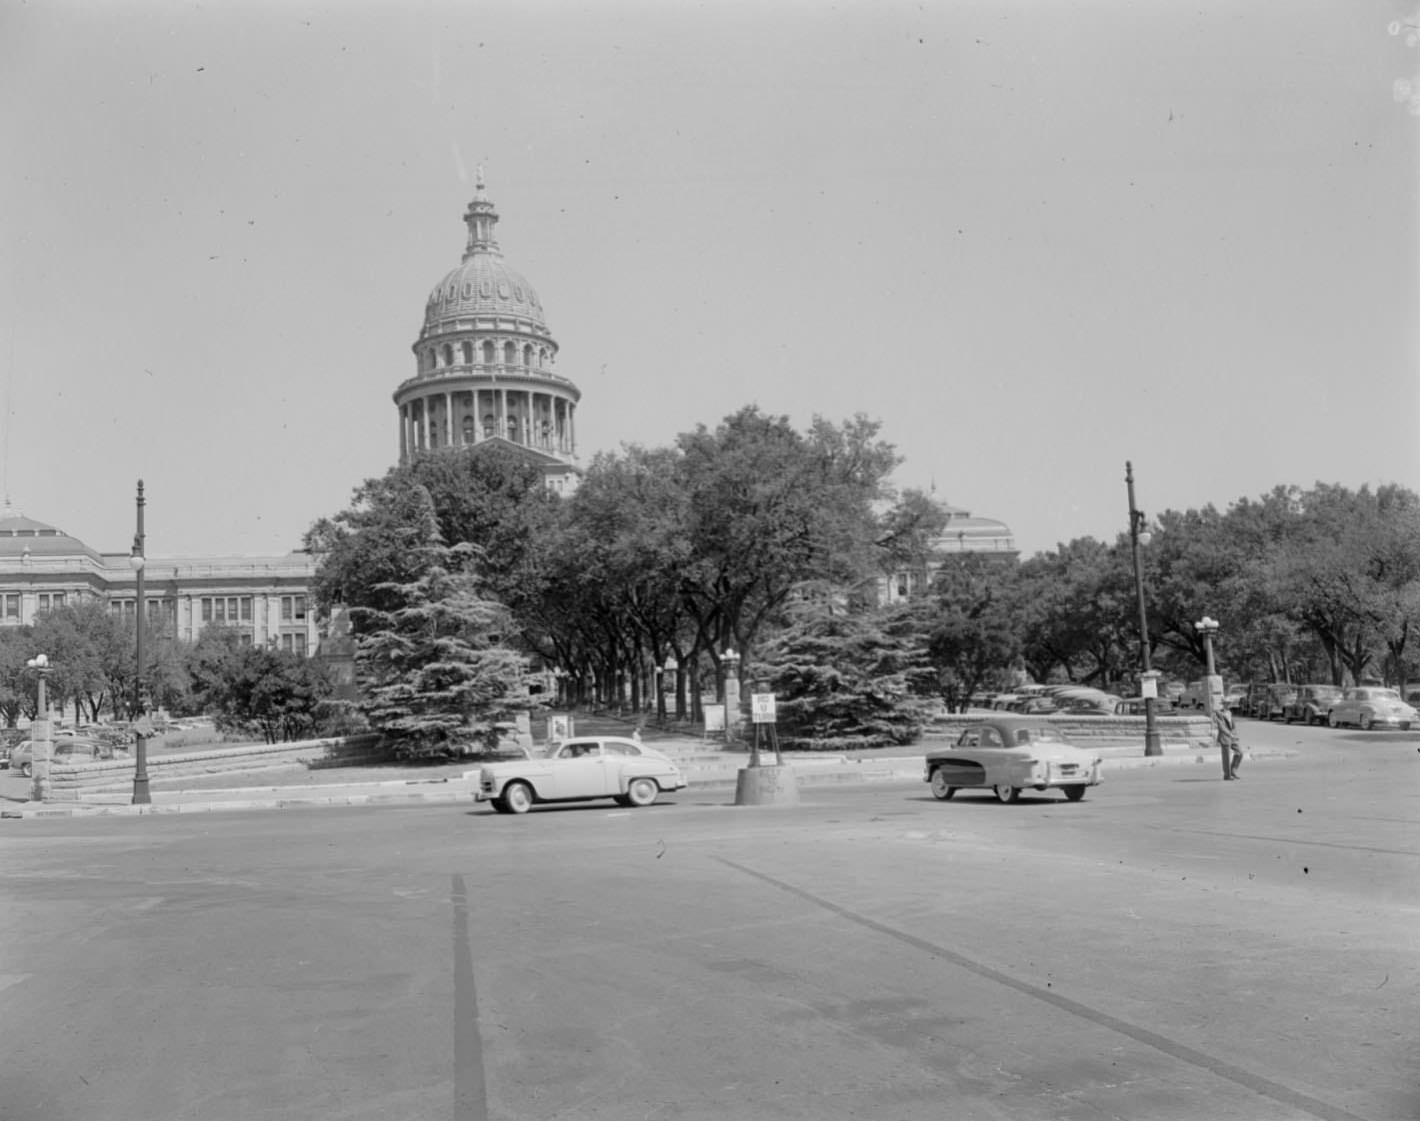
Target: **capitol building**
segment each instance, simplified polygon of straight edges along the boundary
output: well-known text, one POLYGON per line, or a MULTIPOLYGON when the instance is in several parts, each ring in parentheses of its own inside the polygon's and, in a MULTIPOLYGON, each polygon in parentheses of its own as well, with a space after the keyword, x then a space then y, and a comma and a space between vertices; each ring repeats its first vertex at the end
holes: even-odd
MULTIPOLYGON (((575 413, 582 394, 573 381, 556 370, 558 349, 535 288, 505 261, 493 232, 499 217, 486 195, 481 169, 463 220, 468 231, 461 263, 444 275, 427 296, 419 335, 413 343, 414 370, 392 394, 398 417, 397 461, 404 464, 424 450, 500 446, 514 449, 540 468, 549 490, 571 494, 580 476, 575 413)), ((173 638, 192 641, 210 624, 236 628, 244 642, 310 655, 320 651, 323 636, 311 592, 317 559, 303 549, 272 556, 147 557, 144 572, 145 610, 152 622, 173 638)), ((7 501, 0 515, 0 627, 30 624, 39 612, 86 600, 100 600, 113 612, 132 616, 136 610, 136 579, 128 551, 100 551, 52 525, 12 510, 7 501)), ((1018 555, 1007 526, 948 506, 948 528, 937 543, 941 553, 986 552, 1005 558, 1018 555)), ((883 582, 884 599, 907 597, 930 576, 927 571, 889 575, 883 582)))

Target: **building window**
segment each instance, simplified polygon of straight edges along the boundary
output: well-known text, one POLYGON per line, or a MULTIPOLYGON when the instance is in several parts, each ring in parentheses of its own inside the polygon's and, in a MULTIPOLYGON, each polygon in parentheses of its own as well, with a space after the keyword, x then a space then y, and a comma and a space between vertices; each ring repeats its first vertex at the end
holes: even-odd
POLYGON ((204 624, 213 621, 213 601, 210 597, 201 599, 201 619, 204 624))
POLYGON ((6 593, 3 597, 3 604, 4 620, 18 622, 20 618, 20 595, 16 593, 6 593))
POLYGON ((290 634, 283 634, 281 637, 281 647, 284 652, 293 652, 294 642, 294 636, 290 634))
POLYGON ((307 636, 304 634, 297 634, 293 636, 294 640, 294 652, 300 656, 305 657, 307 653, 307 636))
POLYGON ((306 618, 306 596, 302 595, 281 597, 281 618, 283 622, 304 622, 306 618))
POLYGON ((60 592, 56 593, 39 593, 37 597, 39 611, 53 610, 63 607, 66 601, 66 593, 60 592))

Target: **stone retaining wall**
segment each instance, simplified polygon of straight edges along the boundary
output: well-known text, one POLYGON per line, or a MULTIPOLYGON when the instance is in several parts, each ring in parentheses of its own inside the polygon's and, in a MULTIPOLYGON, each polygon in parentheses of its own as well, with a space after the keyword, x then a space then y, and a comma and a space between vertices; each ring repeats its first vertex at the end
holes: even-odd
MULTIPOLYGON (((150 785, 194 774, 234 773, 273 768, 337 766, 353 765, 375 759, 379 736, 367 734, 359 736, 205 749, 191 752, 148 755, 147 764, 150 785)), ((132 757, 68 765, 51 764, 49 776, 49 799, 57 801, 74 801, 87 795, 108 791, 131 790, 136 764, 132 757)))

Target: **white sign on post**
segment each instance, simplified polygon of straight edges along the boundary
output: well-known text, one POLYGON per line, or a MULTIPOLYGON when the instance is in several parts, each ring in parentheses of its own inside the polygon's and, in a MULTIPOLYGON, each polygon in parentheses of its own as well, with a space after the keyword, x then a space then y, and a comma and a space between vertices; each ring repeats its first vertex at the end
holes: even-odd
POLYGON ((757 724, 773 724, 776 720, 776 698, 774 693, 754 693, 751 698, 752 723, 757 724))

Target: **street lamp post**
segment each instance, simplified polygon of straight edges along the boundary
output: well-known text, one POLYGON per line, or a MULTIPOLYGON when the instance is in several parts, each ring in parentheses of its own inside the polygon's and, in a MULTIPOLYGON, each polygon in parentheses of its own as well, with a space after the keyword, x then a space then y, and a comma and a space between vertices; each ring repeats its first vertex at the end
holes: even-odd
POLYGON ((1138 609, 1141 671, 1141 688, 1145 701, 1145 756, 1160 756, 1162 752, 1156 720, 1156 691, 1149 647, 1147 618, 1140 561, 1140 544, 1148 545, 1152 536, 1147 528, 1147 518, 1143 511, 1136 508, 1132 462, 1126 461, 1126 472, 1133 571, 1138 609))
POLYGON ((144 669, 145 588, 144 581, 145 549, 144 516, 144 485, 141 479, 137 483, 136 511, 137 515, 136 531, 129 561, 136 575, 136 610, 135 623, 136 645, 136 666, 134 703, 135 721, 135 769, 132 798, 132 804, 150 804, 149 776, 147 769, 147 715, 145 706, 143 685, 144 669))
MULTIPOLYGON (((1214 685, 1216 673, 1213 641, 1220 625, 1217 621, 1205 615, 1203 619, 1194 624, 1204 643, 1206 670, 1205 708, 1211 718, 1218 703, 1226 703, 1223 698, 1215 694, 1214 685)), ((1220 749, 1224 778, 1232 778, 1232 771, 1229 746, 1220 740, 1220 749)))
POLYGON ((31 726, 31 774, 32 782, 31 799, 42 803, 47 797, 50 759, 50 727, 46 686, 46 678, 50 668, 47 655, 40 653, 25 663, 37 674, 37 694, 36 717, 31 726))

